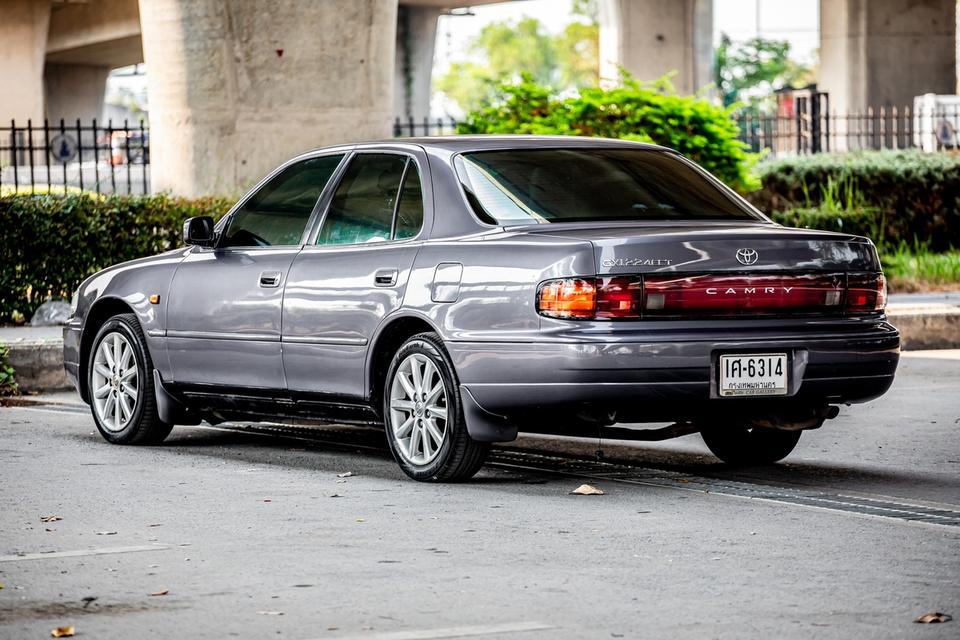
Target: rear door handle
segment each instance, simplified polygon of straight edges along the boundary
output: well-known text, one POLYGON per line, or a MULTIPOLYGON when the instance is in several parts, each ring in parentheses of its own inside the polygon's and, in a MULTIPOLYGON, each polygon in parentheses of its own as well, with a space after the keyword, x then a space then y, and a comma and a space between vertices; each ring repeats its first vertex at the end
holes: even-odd
POLYGON ((263 288, 274 288, 279 286, 282 278, 282 273, 273 271, 274 272, 262 272, 259 277, 259 286, 263 288))
POLYGON ((374 278, 376 286, 384 287, 396 285, 398 273, 397 269, 386 269, 384 270, 380 270, 376 272, 374 278))

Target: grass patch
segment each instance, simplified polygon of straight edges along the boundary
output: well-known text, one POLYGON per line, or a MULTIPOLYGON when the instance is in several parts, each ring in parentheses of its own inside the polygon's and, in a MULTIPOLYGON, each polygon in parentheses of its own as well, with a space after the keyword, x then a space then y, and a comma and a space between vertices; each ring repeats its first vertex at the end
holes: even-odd
POLYGON ((884 253, 880 258, 892 292, 910 292, 960 289, 960 251, 952 250, 941 253, 936 253, 922 247, 909 248, 902 245, 898 250, 884 253))

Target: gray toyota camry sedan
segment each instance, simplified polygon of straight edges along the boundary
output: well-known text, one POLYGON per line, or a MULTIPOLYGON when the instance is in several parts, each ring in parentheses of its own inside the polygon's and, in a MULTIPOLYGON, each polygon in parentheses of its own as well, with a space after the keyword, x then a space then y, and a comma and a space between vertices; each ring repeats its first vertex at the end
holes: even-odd
POLYGON ((872 400, 891 387, 899 357, 899 333, 884 317, 886 287, 875 247, 867 237, 780 227, 691 161, 666 148, 616 140, 519 136, 409 139, 331 147, 304 154, 280 166, 239 201, 216 225, 210 217, 191 218, 183 227, 184 248, 111 267, 87 279, 78 290, 74 315, 64 330, 65 365, 105 440, 119 444, 159 444, 177 423, 304 420, 381 425, 401 470, 416 480, 450 481, 468 478, 481 467, 491 443, 513 440, 519 431, 651 441, 699 432, 713 453, 731 464, 768 464, 789 455, 803 431, 817 429, 843 406, 872 400))

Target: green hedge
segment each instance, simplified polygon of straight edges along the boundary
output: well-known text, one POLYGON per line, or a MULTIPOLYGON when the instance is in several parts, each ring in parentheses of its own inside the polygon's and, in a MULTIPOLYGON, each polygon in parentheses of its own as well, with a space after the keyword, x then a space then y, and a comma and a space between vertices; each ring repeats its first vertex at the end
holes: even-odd
POLYGON ((27 321, 38 305, 48 298, 69 298, 80 282, 92 273, 113 264, 165 251, 180 245, 182 223, 186 218, 199 215, 222 216, 233 202, 222 199, 210 198, 193 200, 162 195, 152 196, 101 196, 89 195, 45 196, 0 196, 0 226, 4 231, 4 242, 0 243, 0 321, 27 321))
POLYGON ((464 134, 521 134, 594 136, 629 139, 659 144, 676 150, 697 162, 729 185, 742 191, 750 186, 749 170, 755 158, 738 139, 738 129, 728 109, 721 108, 702 98, 674 95, 667 79, 648 86, 626 78, 622 87, 612 89, 584 88, 574 97, 557 97, 550 89, 527 80, 514 85, 502 85, 497 98, 492 105, 469 114, 458 126, 458 132, 464 134))
POLYGON ((913 151, 878 151, 843 154, 819 154, 762 163, 755 168, 763 186, 749 197, 758 206, 782 222, 787 219, 798 225, 866 233, 879 243, 894 247, 904 243, 912 245, 916 241, 938 251, 960 246, 960 153, 924 153, 913 151), (857 212, 815 212, 815 208, 837 209, 836 205, 823 207, 825 200, 840 200, 841 209, 849 209, 852 201, 857 212))

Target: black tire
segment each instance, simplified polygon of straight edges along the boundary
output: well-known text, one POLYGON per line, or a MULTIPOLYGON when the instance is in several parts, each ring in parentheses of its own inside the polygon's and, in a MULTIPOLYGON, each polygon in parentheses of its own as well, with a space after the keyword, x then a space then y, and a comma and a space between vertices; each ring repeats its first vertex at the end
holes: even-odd
POLYGON ((456 372, 440 338, 434 333, 422 333, 409 338, 394 355, 386 376, 383 389, 383 412, 386 435, 393 457, 404 472, 412 479, 430 482, 454 482, 469 479, 482 467, 490 448, 490 444, 474 441, 468 434, 464 417, 456 372), (444 384, 447 416, 443 433, 443 441, 433 459, 421 466, 410 461, 403 452, 404 445, 399 441, 392 426, 391 407, 391 390, 398 370, 407 358, 414 354, 424 356, 432 362, 444 384))
POLYGON ((734 465, 743 466, 772 464, 781 460, 791 453, 796 446, 802 433, 800 430, 791 431, 754 427, 745 421, 740 423, 713 425, 701 431, 701 437, 712 453, 724 462, 734 465))
POLYGON ((153 445, 161 443, 169 434, 173 426, 160 420, 157 412, 152 360, 146 346, 146 340, 135 314, 121 314, 110 318, 100 328, 93 342, 87 365, 87 381, 90 398, 91 411, 97 427, 104 439, 114 444, 133 445, 153 445), (120 333, 129 342, 138 368, 136 377, 137 397, 131 414, 126 425, 120 430, 110 428, 105 425, 98 414, 96 406, 94 376, 94 365, 97 352, 105 338, 115 333, 120 333))

